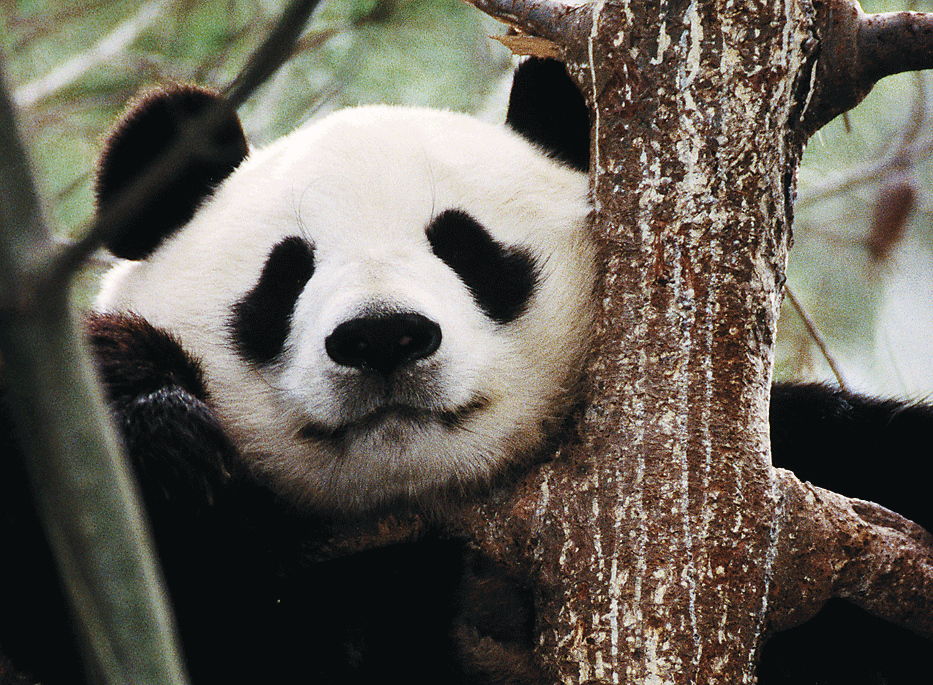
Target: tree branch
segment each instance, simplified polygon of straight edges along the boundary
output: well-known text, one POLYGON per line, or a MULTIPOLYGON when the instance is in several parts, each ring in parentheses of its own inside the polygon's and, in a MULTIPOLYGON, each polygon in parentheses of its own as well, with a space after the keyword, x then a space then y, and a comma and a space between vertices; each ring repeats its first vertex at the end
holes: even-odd
POLYGON ((321 0, 295 0, 286 7, 277 23, 258 49, 251 55, 247 63, 234 80, 223 92, 231 108, 236 109, 289 59, 310 16, 321 0))
POLYGON ((227 119, 230 111, 238 106, 284 63, 298 38, 308 17, 321 0, 293 0, 286 8, 272 32, 250 58, 242 71, 225 91, 226 99, 223 105, 214 107, 190 122, 179 139, 162 154, 149 170, 129 186, 105 213, 101 213, 82 233, 82 237, 53 256, 45 268, 46 276, 42 279, 44 286, 54 290, 63 288, 72 274, 102 242, 123 230, 136 208, 145 205, 146 201, 158 194, 185 165, 200 155, 210 155, 204 146, 217 126, 227 119))
POLYGON ((522 0, 485 0, 475 5, 525 31, 559 44, 593 110, 591 134, 595 237, 602 264, 592 356, 584 371, 590 392, 577 443, 517 485, 515 496, 486 504, 473 524, 478 544, 498 558, 529 566, 536 597, 536 656, 546 671, 566 682, 752 682, 762 634, 810 618, 833 593, 852 598, 873 612, 927 634, 926 619, 912 614, 929 612, 929 542, 918 541, 907 523, 891 528, 874 524, 895 516, 830 493, 809 500, 768 462, 768 396, 776 318, 785 271, 797 167, 806 137, 836 115, 854 106, 884 70, 859 61, 880 52, 861 47, 860 32, 868 20, 855 2, 744 4, 744 10, 723 15, 719 3, 701 1, 663 9, 636 0, 596 2, 574 11, 593 15, 570 32, 553 26, 554 4, 535 15, 522 0), (793 531, 810 516, 817 520, 800 541, 793 531))
POLYGON ((868 15, 864 13, 858 3, 851 0, 830 0, 816 5, 815 30, 818 41, 818 59, 812 93, 802 122, 805 133, 809 136, 838 115, 854 107, 867 95, 878 80, 893 74, 933 67, 933 14, 903 12, 868 15))
POLYGON ((778 485, 782 493, 780 529, 768 618, 770 630, 784 630, 812 618, 830 596, 847 598, 875 615, 908 628, 933 640, 933 536, 918 525, 877 504, 849 498, 800 481, 790 472, 777 468, 778 485))
POLYGON ((166 8, 165 0, 157 0, 142 5, 135 15, 122 23, 88 50, 82 52, 45 75, 16 89, 14 93, 14 101, 19 108, 28 108, 73 84, 91 69, 115 57, 135 41, 139 34, 158 19, 166 8))
POLYGON ((592 9, 589 3, 580 4, 563 2, 559 0, 466 0, 471 4, 487 14, 526 34, 554 43, 561 52, 570 47, 577 49, 584 41, 589 32, 592 19, 592 9))
POLYGON ((933 68, 933 14, 912 12, 897 12, 865 15, 860 16, 860 28, 858 40, 859 62, 862 68, 862 80, 874 84, 883 77, 899 73, 933 68))
POLYGON ((785 283, 784 290, 785 295, 800 318, 808 332, 811 338, 817 346, 834 375, 840 387, 845 390, 849 389, 842 373, 841 368, 830 350, 827 343, 807 311, 796 297, 793 290, 788 283, 785 283))
MULTIPOLYGON (((197 142, 225 118, 229 106, 215 108, 171 150, 122 199, 115 212, 100 217, 81 241, 56 252, 41 216, 28 162, 17 135, 13 110, 4 86, 0 85, 0 301, 0 351, 5 395, 15 420, 42 522, 73 606, 88 673, 94 682, 181 685, 185 680, 168 605, 137 494, 97 385, 88 355, 76 331, 67 300, 70 277, 104 237, 122 229, 133 208, 157 191, 173 172, 199 152, 197 142)), ((295 0, 287 9, 279 25, 239 79, 231 97, 238 102, 279 66, 318 0, 295 0)))
POLYGON ((13 111, 5 88, 0 82, 0 285, 0 357, 3 361, 3 386, 17 425, 37 504, 65 586, 73 598, 76 623, 85 643, 87 668, 100 683, 151 683, 179 685, 185 682, 172 629, 172 616, 162 588, 151 543, 138 500, 99 392, 95 392, 94 373, 76 335, 67 302, 67 290, 50 291, 40 288, 35 267, 51 250, 26 156, 16 133, 13 111))

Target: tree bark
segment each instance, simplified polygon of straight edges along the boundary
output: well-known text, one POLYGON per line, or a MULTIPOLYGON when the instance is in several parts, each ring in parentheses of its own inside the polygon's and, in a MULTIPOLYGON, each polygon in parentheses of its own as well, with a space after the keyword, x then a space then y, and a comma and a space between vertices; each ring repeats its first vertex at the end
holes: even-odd
MULTIPOLYGON (((878 78, 897 71, 932 66, 929 14, 866 15, 846 0, 693 1, 603 0, 571 5, 548 0, 475 0, 475 4, 534 39, 521 44, 562 56, 592 105, 594 235, 604 267, 594 350, 586 369, 589 391, 577 438, 561 447, 552 462, 538 466, 480 504, 452 513, 445 527, 533 582, 538 620, 536 658, 544 671, 563 683, 753 683, 758 649, 768 632, 808 620, 830 595, 849 597, 874 613, 933 638, 933 544, 928 533, 883 508, 816 489, 769 465, 768 410, 774 335, 791 233, 796 170, 806 138, 838 113, 854 106, 878 78)), ((11 229, 8 247, 34 261, 0 273, 6 287, 0 306, 5 322, 34 316, 43 273, 61 282, 99 239, 98 233, 68 253, 48 257, 44 240, 12 245, 22 236, 11 229)), ((351 525, 317 552, 323 557, 418 537, 427 527, 417 516, 351 525)), ((64 307, 59 298, 51 319, 61 325, 64 307)))
MULTIPOLYGON (((868 17, 850 2, 667 2, 599 0, 585 5, 503 0, 478 0, 474 4, 526 34, 548 41, 548 52, 561 54, 592 106, 594 232, 604 266, 595 346, 587 371, 590 394, 578 441, 525 481, 518 492, 486 506, 469 526, 483 550, 530 572, 536 589, 539 662, 563 683, 753 683, 758 650, 768 632, 809 619, 832 595, 851 597, 867 609, 931 637, 931 548, 929 535, 888 511, 801 484, 793 475, 770 467, 768 413, 774 338, 791 232, 796 173, 806 138, 837 114, 857 104, 879 77, 902 69, 886 42, 891 36, 926 32, 927 16, 868 17)), ((918 37, 906 46, 910 69, 930 65, 930 39, 918 37)))

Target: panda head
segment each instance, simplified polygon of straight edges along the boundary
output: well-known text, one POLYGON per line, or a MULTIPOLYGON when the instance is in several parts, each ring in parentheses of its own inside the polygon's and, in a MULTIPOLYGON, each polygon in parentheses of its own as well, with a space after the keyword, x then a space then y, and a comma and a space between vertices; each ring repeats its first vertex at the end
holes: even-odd
MULTIPOLYGON (((214 137, 211 156, 192 163, 156 199, 139 211, 128 234, 108 245, 123 261, 107 276, 96 307, 101 311, 133 313, 173 335, 202 368, 210 403, 251 469, 283 492, 313 506, 354 512, 400 500, 427 502, 442 492, 480 484, 533 451, 571 398, 591 323, 594 249, 587 240, 588 180, 580 168, 586 164, 587 116, 585 106, 558 63, 532 62, 517 73, 507 126, 492 125, 461 114, 411 108, 365 107, 343 110, 304 127, 262 150, 249 151, 234 117, 214 137)), ((105 209, 173 137, 180 125, 215 101, 209 93, 175 87, 141 100, 117 128, 102 154, 98 185, 99 204, 105 209)))

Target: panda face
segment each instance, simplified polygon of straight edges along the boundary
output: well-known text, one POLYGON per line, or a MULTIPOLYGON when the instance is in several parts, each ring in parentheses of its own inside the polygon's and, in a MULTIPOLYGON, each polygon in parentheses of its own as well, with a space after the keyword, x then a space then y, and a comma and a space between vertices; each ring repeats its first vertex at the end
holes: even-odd
POLYGON ((175 335, 202 367, 212 405, 249 464, 282 491, 314 506, 359 511, 401 499, 425 500, 448 488, 466 488, 484 481, 540 444, 547 424, 565 409, 586 344, 592 309, 593 251, 586 239, 587 183, 585 175, 556 163, 504 126, 486 124, 464 115, 417 109, 373 107, 345 110, 302 129, 266 149, 251 153, 187 222, 147 258, 118 265, 107 278, 97 306, 103 311, 133 312, 175 335))

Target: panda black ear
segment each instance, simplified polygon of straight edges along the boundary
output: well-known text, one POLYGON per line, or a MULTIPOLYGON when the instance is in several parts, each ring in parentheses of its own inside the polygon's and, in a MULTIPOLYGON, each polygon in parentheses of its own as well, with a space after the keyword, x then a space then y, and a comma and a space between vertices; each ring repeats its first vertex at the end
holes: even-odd
MULTIPOLYGON (((188 125, 214 106, 225 106, 221 94, 200 87, 188 85, 170 85, 145 93, 134 102, 109 135, 99 157, 96 184, 97 212, 103 213, 174 144, 188 125)), ((127 229, 108 241, 106 246, 118 257, 135 260, 145 258, 168 236, 191 219, 200 204, 244 159, 248 151, 246 139, 236 113, 231 110, 214 132, 210 145, 204 145, 205 153, 192 157, 164 187, 146 202, 135 208, 127 223, 127 229)))
POLYGON ((563 63, 553 59, 529 58, 519 65, 514 76, 506 122, 511 128, 528 140, 540 146, 554 158, 580 171, 588 171, 590 159, 590 122, 589 109, 582 94, 569 76, 563 63))

